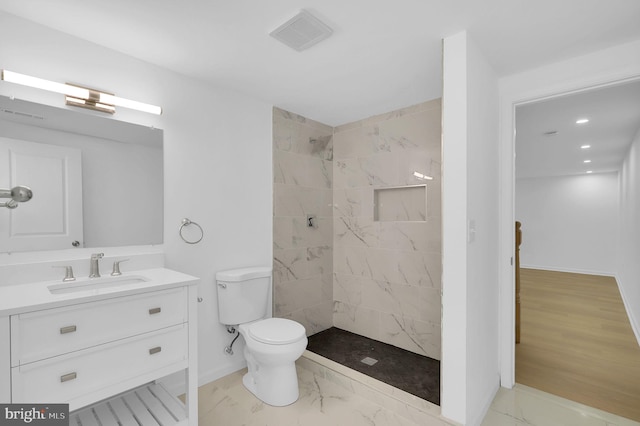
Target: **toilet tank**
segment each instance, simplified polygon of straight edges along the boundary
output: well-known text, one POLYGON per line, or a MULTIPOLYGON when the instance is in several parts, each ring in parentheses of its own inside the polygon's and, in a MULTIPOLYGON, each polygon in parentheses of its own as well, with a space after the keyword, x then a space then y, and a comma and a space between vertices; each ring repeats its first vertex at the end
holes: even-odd
POLYGON ((227 325, 236 325, 250 322, 271 316, 271 275, 272 269, 268 267, 254 267, 241 269, 222 271, 216 273, 219 319, 220 323, 227 325))

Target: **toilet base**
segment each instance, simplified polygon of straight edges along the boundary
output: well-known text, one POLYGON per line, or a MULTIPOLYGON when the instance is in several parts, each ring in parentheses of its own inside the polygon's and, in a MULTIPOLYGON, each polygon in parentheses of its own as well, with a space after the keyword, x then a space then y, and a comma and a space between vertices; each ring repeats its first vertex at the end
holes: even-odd
POLYGON ((250 369, 243 377, 243 385, 256 397, 267 404, 273 406, 286 406, 292 404, 297 401, 299 394, 298 382, 295 364, 291 362, 291 365, 278 367, 271 369, 261 368, 257 376, 260 383, 257 382, 250 369))

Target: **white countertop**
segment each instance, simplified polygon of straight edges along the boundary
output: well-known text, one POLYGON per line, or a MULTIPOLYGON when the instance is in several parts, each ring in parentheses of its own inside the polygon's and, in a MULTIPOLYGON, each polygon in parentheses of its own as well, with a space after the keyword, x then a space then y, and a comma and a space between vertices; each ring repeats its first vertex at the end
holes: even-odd
MULTIPOLYGON (((200 279, 192 276, 165 268, 155 268, 134 271, 123 273, 119 278, 125 279, 129 277, 143 277, 148 281, 117 285, 112 285, 102 288, 80 289, 70 292, 53 294, 49 291, 48 286, 62 283, 62 279, 7 286, 0 286, 0 316, 4 316, 74 304, 164 289, 188 285, 196 285, 200 279)), ((107 273, 101 278, 79 278, 72 283, 85 284, 93 284, 102 279, 112 279, 107 273)))

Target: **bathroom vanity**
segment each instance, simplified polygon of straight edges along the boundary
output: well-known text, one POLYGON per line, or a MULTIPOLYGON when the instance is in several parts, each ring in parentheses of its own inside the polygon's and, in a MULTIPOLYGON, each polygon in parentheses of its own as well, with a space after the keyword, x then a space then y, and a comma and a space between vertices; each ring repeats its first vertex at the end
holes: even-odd
POLYGON ((84 417, 109 423, 114 415, 121 421, 127 418, 150 416, 160 424, 197 424, 197 278, 164 268, 154 268, 114 277, 83 279, 67 282, 61 280, 0 287, 0 403, 68 403, 73 419, 75 415, 85 425, 84 417), (155 380, 183 370, 186 376, 186 406, 169 394, 155 380))

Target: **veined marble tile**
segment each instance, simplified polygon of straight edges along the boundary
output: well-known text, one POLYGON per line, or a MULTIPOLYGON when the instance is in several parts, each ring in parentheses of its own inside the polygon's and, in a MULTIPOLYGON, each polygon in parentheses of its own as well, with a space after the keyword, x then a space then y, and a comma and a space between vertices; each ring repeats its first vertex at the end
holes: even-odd
POLYGON ((246 390, 242 384, 242 376, 247 370, 237 372, 199 388, 199 402, 200 410, 198 422, 199 426, 216 426, 220 425, 231 426, 281 426, 290 425, 319 426, 333 425, 340 426, 418 426, 395 413, 356 395, 333 383, 303 368, 298 368, 298 377, 300 396, 298 401, 286 407, 273 407, 263 403, 246 390))
POLYGON ((359 276, 365 276, 370 277, 371 271, 367 259, 367 250, 363 247, 343 246, 339 244, 334 244, 334 258, 333 262, 334 268, 334 272, 359 276))
POLYGON ((436 249, 440 248, 440 230, 435 234, 434 230, 435 226, 431 226, 426 222, 379 222, 380 237, 379 244, 381 248, 400 250, 405 250, 424 251, 436 249))
POLYGON ((306 160, 307 174, 305 184, 312 187, 322 187, 328 189, 332 189, 333 183, 333 165, 332 161, 310 157, 306 160))
POLYGON ((388 153, 378 153, 364 157, 337 159, 333 162, 334 189, 355 188, 370 186, 393 186, 398 185, 399 156, 388 153))
POLYGON ((308 247, 307 250, 308 273, 311 275, 320 275, 325 274, 331 277, 333 270, 333 253, 331 245, 326 245, 324 246, 308 247))
MULTIPOLYGON (((300 398, 292 405, 285 407, 271 407, 258 400, 241 384, 246 368, 200 387, 198 393, 200 426, 236 425, 255 426, 323 426, 330 425, 363 426, 444 426, 457 424, 441 417, 438 408, 401 391, 388 388, 382 383, 311 353, 307 352, 297 362, 300 391, 300 398)), ((570 426, 638 426, 639 423, 517 384, 513 389, 500 388, 483 422, 482 426, 518 426, 522 425, 543 426, 559 425, 570 426)))
POLYGON ((517 383, 513 389, 500 388, 482 424, 483 426, 522 425, 542 426, 553 425, 576 426, 638 426, 640 423, 546 393, 537 390, 517 383))
POLYGON ((377 186, 394 186, 399 184, 398 172, 399 168, 399 156, 386 152, 380 152, 364 158, 358 158, 358 166, 365 177, 368 185, 377 186))
POLYGON ((357 128, 362 126, 362 121, 354 121, 356 122, 345 123, 341 125, 334 127, 334 135, 340 133, 357 128))
POLYGON ((308 227, 306 215, 302 217, 293 217, 293 243, 294 247, 307 247, 330 246, 333 244, 333 217, 316 216, 317 227, 308 227))
MULTIPOLYGON (((386 144, 391 152, 413 151, 425 148, 425 137, 430 131, 422 115, 427 113, 416 113, 394 117, 383 121, 379 125, 381 142, 386 144)), ((439 131, 439 127, 433 130, 439 131)))
POLYGON ((286 250, 274 250, 274 254, 273 277, 274 283, 281 283, 298 280, 309 276, 308 269, 306 249, 290 249, 286 250))
POLYGON ((390 146, 391 152, 396 152, 408 150, 426 149, 437 150, 441 144, 441 114, 439 109, 432 109, 430 110, 420 111, 408 114, 399 114, 379 123, 380 133, 380 139, 390 146))
POLYGON ((282 316, 282 317, 294 320, 298 322, 304 326, 308 336, 327 329, 333 326, 333 301, 326 301, 318 304, 305 307, 282 316))
POLYGON ((298 127, 298 134, 294 144, 294 148, 295 152, 302 154, 316 157, 327 160, 333 160, 333 132, 332 128, 320 128, 304 125, 298 127))
POLYGON ((423 222, 426 220, 427 208, 426 186, 413 186, 411 187, 380 188, 374 189, 374 220, 381 222, 398 222, 402 221, 423 222))
POLYGON ((274 184, 274 212, 275 216, 305 216, 308 214, 313 214, 319 216, 332 216, 332 193, 331 189, 302 187, 293 185, 281 184, 274 184))
POLYGON ((402 278, 402 273, 399 262, 399 252, 395 250, 372 248, 367 248, 365 251, 365 262, 368 270, 366 276, 376 280, 400 283, 402 278))
POLYGON ((386 313, 391 314, 401 315, 417 319, 421 319, 421 311, 426 308, 421 303, 419 295, 419 287, 407 285, 390 283, 386 281, 374 280, 364 278, 362 286, 362 306, 386 313))
POLYGON ((344 159, 335 159, 333 162, 333 177, 334 189, 357 188, 371 186, 368 178, 361 166, 359 158, 346 158, 344 159))
POLYGON ((275 150, 286 151, 293 151, 293 144, 298 135, 298 127, 293 121, 282 117, 274 117, 273 124, 273 142, 275 150))
POLYGON ((309 120, 302 116, 285 110, 274 106, 273 111, 273 115, 274 119, 280 118, 281 119, 290 120, 296 123, 305 123, 309 120))
POLYGON ((372 218, 364 217, 342 217, 334 217, 334 243, 345 246, 368 247, 376 247, 378 244, 377 227, 372 218))
POLYGON ((441 109, 441 98, 437 98, 432 100, 421 103, 417 105, 416 106, 419 112, 420 111, 424 111, 436 109, 441 109))
POLYGON ((380 324, 380 313, 374 310, 359 306, 350 305, 342 302, 334 301, 333 310, 333 321, 335 327, 371 338, 376 340, 380 340, 379 336, 380 324))
POLYGON ((422 426, 440 426, 457 424, 441 417, 439 407, 427 401, 368 376, 334 362, 309 351, 306 351, 297 363, 301 367, 310 371, 314 374, 336 384, 351 393, 364 397, 364 398, 396 413, 407 420, 422 426))
POLYGON ((404 251, 397 252, 397 262, 400 278, 399 282, 407 284, 439 289, 441 288, 442 265, 442 257, 440 252, 404 251))
POLYGON ((316 138, 311 138, 309 142, 311 146, 311 155, 331 162, 334 156, 333 151, 333 138, 332 134, 327 136, 320 136, 316 138))
POLYGON ((419 315, 414 317, 422 321, 434 324, 441 324, 442 310, 441 293, 440 289, 421 287, 418 290, 418 296, 420 308, 419 311, 419 315))
POLYGON ((290 185, 307 186, 307 175, 306 164, 301 160, 305 157, 291 152, 277 150, 273 153, 274 171, 274 183, 288 184, 290 185))
POLYGON ((426 184, 430 186, 441 186, 441 152, 432 153, 426 150, 415 150, 398 155, 398 185, 415 185, 426 184), (432 179, 422 178, 420 175, 431 177, 432 179))
POLYGON ((331 189, 333 178, 333 162, 314 157, 291 152, 276 150, 273 155, 274 165, 274 183, 294 185, 305 187, 331 189))
POLYGON ((273 217, 273 250, 284 249, 289 249, 293 248, 293 219, 290 217, 273 217))
POLYGON ((442 207, 442 199, 441 182, 439 178, 427 184, 427 218, 437 220, 441 225, 442 207))
POLYGON ((362 294, 363 278, 348 274, 334 273, 333 278, 333 294, 334 300, 351 305, 360 305, 362 302, 362 294))
POLYGON ((380 336, 379 340, 407 350, 439 360, 441 359, 441 334, 440 325, 422 321, 399 315, 382 313, 380 321, 380 336))
POLYGON ((369 187, 363 187, 365 188, 349 189, 340 189, 334 190, 333 199, 334 215, 337 217, 341 216, 354 217, 360 217, 373 218, 373 188, 369 187))
POLYGON ((335 134, 334 139, 335 158, 339 159, 354 158, 364 158, 381 151, 389 152, 384 147, 380 146, 379 139, 379 130, 377 126, 358 126, 351 129, 335 134))
POLYGON ((287 111, 277 107, 273 107, 273 116, 274 120, 286 120, 290 121, 294 125, 302 125, 316 129, 325 134, 330 134, 333 132, 333 128, 330 126, 311 119, 305 117, 292 112, 287 111))
POLYGON ((278 282, 274 284, 274 305, 277 316, 288 314, 292 312, 333 300, 332 293, 332 283, 329 275, 326 277, 319 275, 313 277, 300 279, 288 282, 278 282))

